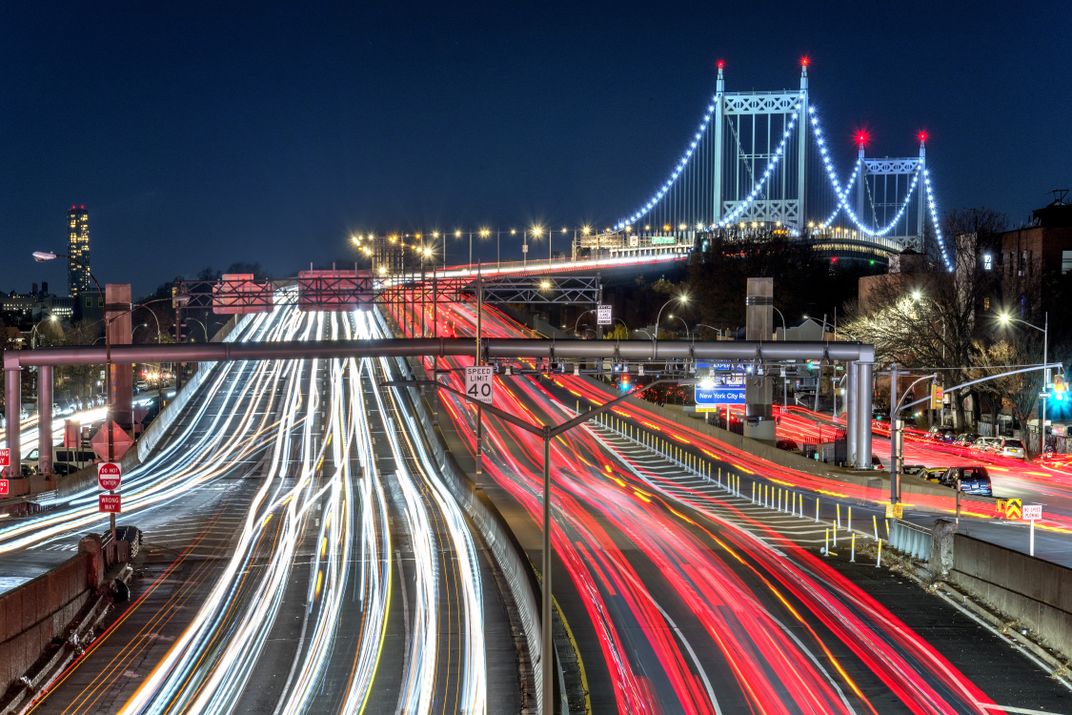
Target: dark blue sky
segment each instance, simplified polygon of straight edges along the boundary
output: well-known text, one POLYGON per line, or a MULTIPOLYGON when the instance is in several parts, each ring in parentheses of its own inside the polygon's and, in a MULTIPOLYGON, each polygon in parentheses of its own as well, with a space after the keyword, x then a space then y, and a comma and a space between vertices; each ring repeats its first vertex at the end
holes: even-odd
POLYGON ((914 154, 916 129, 929 129, 928 159, 943 207, 993 206, 1017 222, 1049 199, 1049 189, 1072 184, 1072 79, 1066 34, 1072 14, 1063 3, 528 3, 450 4, 395 3, 297 4, 269 8, 270 3, 42 3, 5 4, 0 13, 0 289, 24 290, 41 278, 64 287, 63 270, 34 265, 28 254, 37 247, 63 248, 67 207, 83 202, 91 212, 94 269, 103 280, 132 280, 140 292, 174 276, 237 261, 257 261, 277 277, 345 255, 350 230, 525 224, 537 219, 556 226, 611 222, 650 194, 679 156, 713 89, 714 59, 727 59, 727 90, 795 88, 800 54, 812 57, 811 94, 846 166, 852 156, 851 131, 865 124, 873 135, 873 156, 914 154))

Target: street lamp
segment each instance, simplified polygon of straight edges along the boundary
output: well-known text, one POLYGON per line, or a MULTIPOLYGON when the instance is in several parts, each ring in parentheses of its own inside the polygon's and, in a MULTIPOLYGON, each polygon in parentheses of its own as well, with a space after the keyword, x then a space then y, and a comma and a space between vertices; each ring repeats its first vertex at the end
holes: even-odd
POLYGON ((687 305, 689 298, 685 292, 672 297, 661 306, 657 314, 657 318, 654 327, 655 339, 654 337, 653 342, 657 342, 658 337, 659 325, 661 319, 662 311, 673 302, 679 302, 683 305, 687 305))
POLYGON ((729 332, 728 328, 725 329, 721 328, 717 328, 711 325, 702 323, 697 323, 694 327, 694 332, 698 332, 698 328, 706 328, 716 333, 719 338, 722 338, 724 333, 728 333, 729 332))
POLYGON ((50 314, 36 323, 31 330, 30 343, 31 349, 36 349, 36 341, 35 339, 41 325, 47 321, 54 323, 58 322, 58 317, 54 314, 50 314))
POLYGON ((1048 310, 1044 315, 1044 326, 1040 327, 1022 319, 1014 318, 1007 312, 999 313, 998 318, 999 323, 1006 326, 1012 323, 1019 323, 1043 333, 1043 354, 1044 375, 1041 404, 1040 436, 1039 440, 1040 448, 1039 454, 1044 456, 1046 444, 1045 428, 1047 401, 1047 387, 1050 383, 1051 375, 1048 365, 1048 310))
POLYGON ((676 316, 672 313, 667 315, 670 320, 677 319, 682 323, 685 328, 686 332, 686 339, 691 341, 691 333, 688 325, 684 319, 680 316, 676 316))
POLYGON ((188 316, 184 319, 187 321, 192 321, 200 325, 203 329, 205 342, 209 342, 209 338, 207 326, 204 322, 198 319, 188 316))
POLYGON ((579 324, 580 320, 586 315, 593 312, 596 312, 596 308, 586 310, 579 314, 575 322, 575 325, 573 331, 573 335, 577 336, 579 324))
POLYGON ((542 712, 549 713, 555 710, 552 705, 554 695, 552 609, 552 571, 551 530, 552 526, 551 501, 552 488, 551 473, 551 442, 557 437, 577 426, 585 424, 597 415, 606 413, 625 400, 653 387, 669 383, 686 384, 692 381, 680 382, 674 379, 658 379, 646 386, 638 386, 624 394, 606 401, 561 423, 535 425, 520 417, 491 403, 486 404, 450 386, 434 380, 398 380, 382 382, 382 386, 407 386, 419 384, 431 384, 438 389, 449 392, 474 405, 481 411, 487 411, 518 428, 540 438, 543 443, 542 545, 541 574, 541 670, 542 681, 539 685, 542 699, 542 712))
POLYGON ((538 240, 542 237, 544 229, 539 225, 533 225, 528 231, 523 234, 523 244, 522 248, 523 256, 523 266, 527 266, 527 262, 528 244, 527 239, 530 234, 534 240, 538 240))
MULTIPOLYGON (((114 461, 114 431, 112 423, 114 408, 111 384, 111 343, 109 337, 108 326, 106 323, 104 331, 106 358, 105 383, 105 393, 107 398, 106 417, 104 426, 107 431, 107 440, 108 462, 114 461)), ((64 258, 83 269, 96 286, 105 310, 107 312, 107 301, 106 294, 97 277, 93 274, 88 265, 68 255, 47 251, 34 251, 32 255, 35 261, 40 263, 54 260, 58 258, 64 258)), ((117 549, 116 534, 116 523, 115 512, 110 512, 110 524, 112 548, 117 549)), ((39 445, 41 456, 51 452, 50 443, 39 445)), ((51 461, 51 453, 48 460, 51 461)))

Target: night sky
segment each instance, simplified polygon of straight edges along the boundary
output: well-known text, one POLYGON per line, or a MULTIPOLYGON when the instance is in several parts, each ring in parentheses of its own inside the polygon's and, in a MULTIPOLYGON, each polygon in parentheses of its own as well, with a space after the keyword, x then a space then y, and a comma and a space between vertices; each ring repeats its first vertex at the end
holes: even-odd
POLYGON ((916 130, 929 130, 928 158, 942 209, 983 205, 1005 212, 1015 224, 1049 200, 1051 188, 1072 185, 1072 80, 1067 35, 1072 13, 1064 3, 621 3, 496 3, 455 8, 453 3, 291 3, 145 3, 6 3, 0 10, 0 289, 27 291, 31 281, 46 280, 65 291, 64 268, 33 264, 30 251, 66 247, 65 211, 75 202, 90 210, 94 270, 102 280, 134 282, 137 294, 173 277, 237 261, 258 262, 275 277, 349 255, 345 241, 351 231, 492 226, 608 224, 646 198, 675 163, 714 89, 714 62, 726 58, 727 90, 796 88, 801 54, 811 56, 811 93, 844 168, 853 158, 852 131, 864 125, 874 137, 869 155, 914 155, 916 130))

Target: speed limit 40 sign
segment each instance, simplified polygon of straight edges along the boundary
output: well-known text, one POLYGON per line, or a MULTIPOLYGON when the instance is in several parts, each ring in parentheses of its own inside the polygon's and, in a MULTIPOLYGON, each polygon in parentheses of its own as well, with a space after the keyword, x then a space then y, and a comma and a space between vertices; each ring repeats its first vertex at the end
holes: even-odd
POLYGON ((493 404, 493 366, 467 366, 465 370, 465 392, 468 397, 489 404, 493 404))

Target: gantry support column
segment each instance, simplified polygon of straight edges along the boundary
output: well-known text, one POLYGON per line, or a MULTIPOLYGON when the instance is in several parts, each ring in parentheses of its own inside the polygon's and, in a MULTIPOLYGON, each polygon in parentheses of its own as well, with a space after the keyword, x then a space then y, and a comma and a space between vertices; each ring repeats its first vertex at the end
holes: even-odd
MULTIPOLYGON (((131 344, 132 321, 131 316, 131 284, 105 284, 105 316, 107 336, 106 344, 112 347, 131 344)), ((133 419, 132 403, 133 389, 133 371, 131 365, 122 365, 109 361, 105 368, 110 372, 110 392, 108 396, 108 404, 113 413, 109 416, 122 428, 132 435, 133 419)))
POLYGON ((5 352, 4 370, 6 407, 6 435, 7 445, 10 450, 10 467, 8 473, 9 478, 21 476, 21 451, 20 428, 21 406, 21 367, 16 360, 8 361, 13 355, 5 352))
POLYGON ((847 365, 846 414, 846 456, 848 465, 855 466, 856 460, 859 426, 857 419, 857 413, 859 409, 858 390, 859 375, 858 366, 855 361, 848 361, 847 365))
POLYGON ((855 465, 857 469, 871 469, 872 441, 872 396, 873 362, 857 362, 857 408, 855 418, 857 425, 857 431, 856 440, 857 444, 855 465))
MULTIPOLYGON (((775 423, 772 417, 772 391, 770 379, 765 370, 761 376, 758 370, 754 373, 745 376, 746 393, 746 418, 744 426, 744 436, 773 443, 775 439, 775 423)), ((746 313, 746 340, 755 341, 770 341, 773 330, 773 278, 747 278, 746 313)))
POLYGON ((39 366, 37 376, 38 402, 38 445, 39 451, 38 472, 43 475, 51 475, 53 470, 53 442, 52 425, 53 385, 53 366, 39 366))

